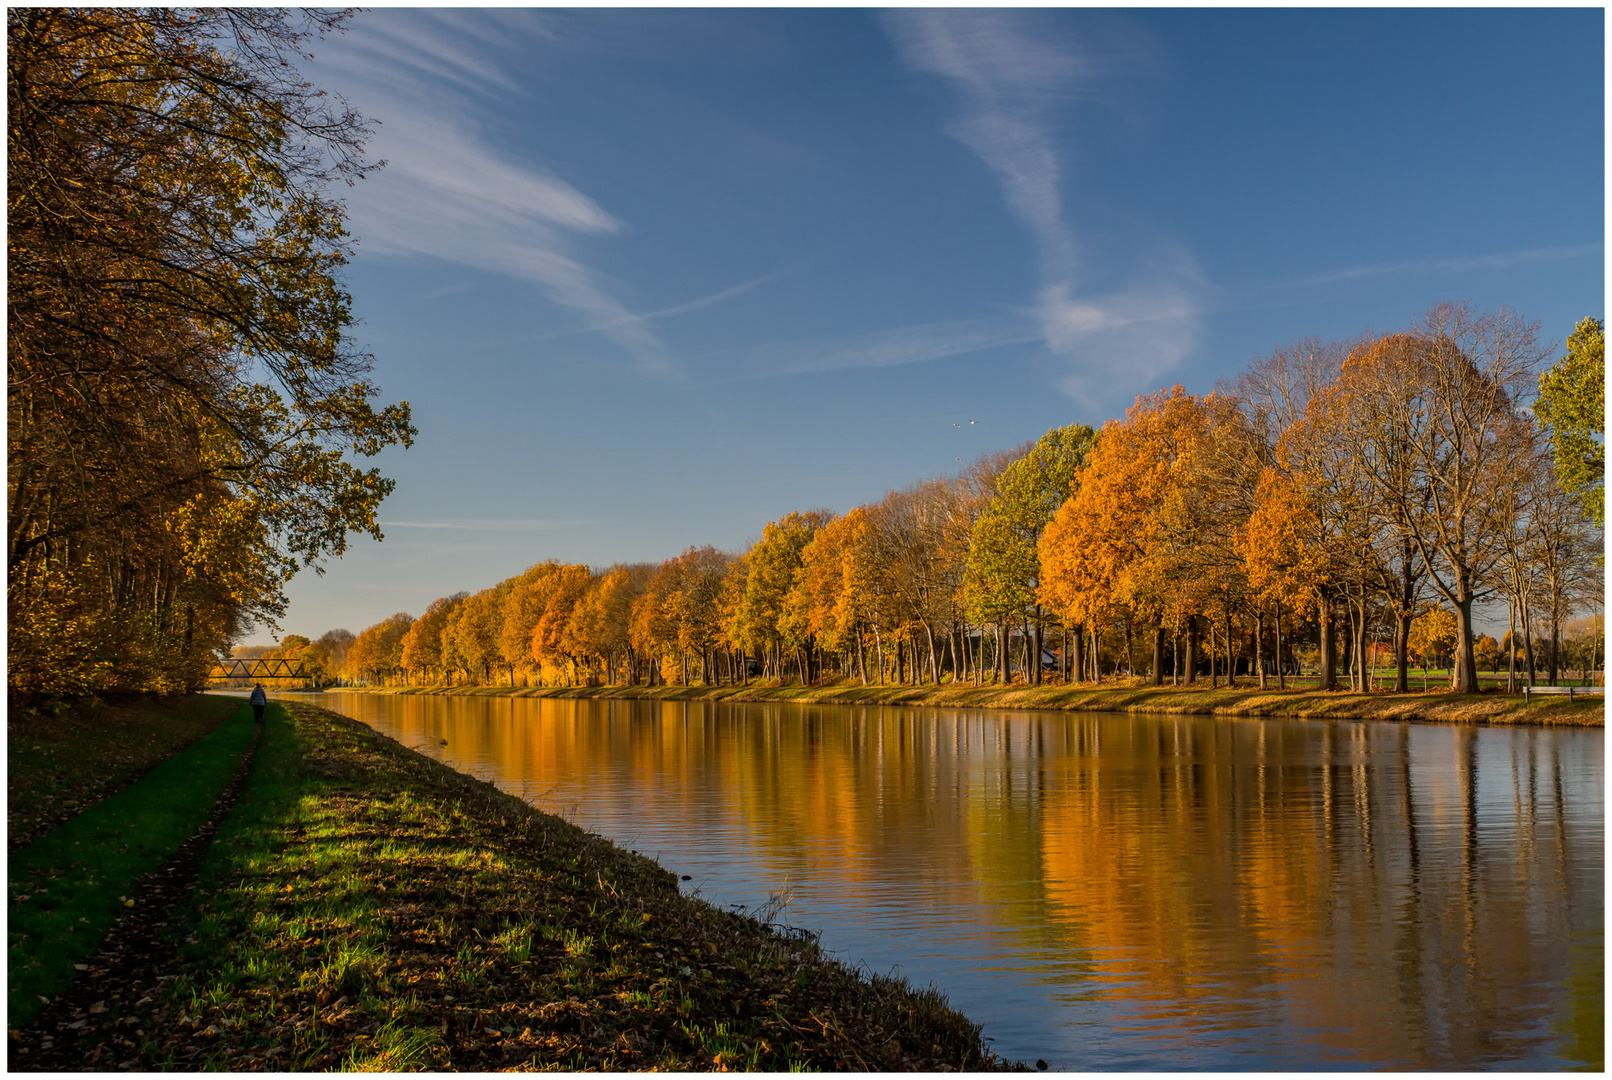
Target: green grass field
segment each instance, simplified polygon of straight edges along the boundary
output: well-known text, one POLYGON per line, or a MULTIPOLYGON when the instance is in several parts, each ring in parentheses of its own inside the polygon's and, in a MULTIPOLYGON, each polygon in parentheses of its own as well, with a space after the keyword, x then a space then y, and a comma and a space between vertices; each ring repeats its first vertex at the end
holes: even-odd
POLYGON ((134 881, 162 866, 204 822, 253 742, 255 727, 249 707, 233 701, 233 714, 183 752, 153 767, 143 779, 107 798, 11 856, 8 869, 8 1022, 13 1026, 27 1021, 43 1004, 42 998, 57 994, 74 974, 74 965, 93 951, 121 912, 130 904, 134 881))
POLYGON ((239 699, 195 694, 185 698, 129 700, 115 705, 91 701, 28 707, 13 706, 7 720, 8 820, 8 850, 16 851, 111 793, 124 787, 209 732, 240 707, 239 699))

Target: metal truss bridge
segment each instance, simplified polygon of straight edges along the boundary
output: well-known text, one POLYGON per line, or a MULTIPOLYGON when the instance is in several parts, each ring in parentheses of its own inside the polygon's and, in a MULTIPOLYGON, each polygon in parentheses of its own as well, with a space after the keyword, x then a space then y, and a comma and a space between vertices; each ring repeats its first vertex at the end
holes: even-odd
POLYGON ((257 681, 266 679, 309 680, 310 676, 301 660, 277 658, 266 659, 227 658, 217 662, 210 673, 210 679, 241 679, 257 681))

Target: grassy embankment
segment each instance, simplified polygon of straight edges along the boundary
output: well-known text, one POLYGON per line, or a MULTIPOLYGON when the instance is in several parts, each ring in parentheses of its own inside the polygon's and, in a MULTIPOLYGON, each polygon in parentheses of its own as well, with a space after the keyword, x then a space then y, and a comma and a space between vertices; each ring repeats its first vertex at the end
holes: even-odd
POLYGON ((880 976, 862 976, 825 956, 814 942, 684 897, 668 870, 408 750, 354 721, 298 702, 273 706, 249 786, 219 832, 196 887, 167 920, 187 934, 156 984, 88 1010, 77 1043, 89 1067, 241 1069, 710 1069, 982 1069, 998 1064, 984 1054, 978 1029, 936 995, 880 976))
MULTIPOLYGON (((128 905, 136 882, 165 864, 187 838, 200 829, 253 742, 256 728, 249 708, 239 701, 214 701, 207 704, 185 703, 171 722, 163 723, 160 703, 143 705, 144 724, 131 719, 123 728, 156 730, 138 749, 147 755, 168 736, 181 736, 211 718, 215 730, 147 772, 144 779, 109 796, 36 841, 12 853, 8 863, 8 1021, 14 1025, 28 1020, 48 997, 58 994, 72 979, 76 963, 89 955, 128 905), (216 717, 220 703, 231 713, 220 723, 216 717)), ((70 746, 54 745, 59 764, 41 748, 35 758, 10 764, 13 802, 27 807, 14 788, 40 793, 51 776, 64 775, 82 780, 72 789, 85 791, 88 779, 116 775, 118 767, 89 761, 87 753, 69 761, 70 746)), ((103 740, 90 739, 91 747, 103 748, 103 740)))
POLYGON ((1365 719, 1459 723, 1603 726, 1604 700, 1551 697, 1525 704, 1521 696, 1492 691, 1481 694, 1457 694, 1439 690, 1405 694, 1329 692, 1308 688, 1262 690, 1246 679, 1236 687, 1149 687, 1140 681, 1076 686, 866 686, 848 682, 825 687, 781 686, 755 683, 748 687, 664 686, 620 686, 575 688, 486 686, 369 688, 370 693, 573 698, 785 702, 832 705, 887 705, 1221 715, 1321 719, 1365 719))
POLYGON ((8 805, 8 850, 14 851, 40 837, 93 804, 129 784, 209 732, 240 708, 240 700, 200 695, 179 698, 132 700, 119 704, 58 702, 30 707, 13 701, 7 721, 8 805))

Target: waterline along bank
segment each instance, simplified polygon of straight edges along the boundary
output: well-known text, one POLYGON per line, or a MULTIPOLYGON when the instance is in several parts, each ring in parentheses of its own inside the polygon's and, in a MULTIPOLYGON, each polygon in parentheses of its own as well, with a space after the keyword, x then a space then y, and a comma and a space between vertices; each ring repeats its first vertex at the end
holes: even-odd
POLYGON ((156 949, 126 964, 92 956, 78 981, 11 1039, 11 1068, 354 1070, 555 1068, 569 1070, 818 1069, 976 1071, 1005 1066, 985 1050, 979 1029, 932 991, 916 990, 898 979, 859 973, 828 957, 812 937, 721 910, 679 892, 676 873, 399 745, 352 719, 302 702, 274 704, 250 778, 199 869, 198 883, 160 923, 156 949))
POLYGON ((826 687, 759 685, 717 686, 694 685, 571 687, 427 686, 341 688, 340 693, 355 693, 617 700, 643 700, 910 706, 1162 714, 1469 723, 1604 726, 1604 699, 1580 697, 1571 702, 1564 696, 1526 703, 1521 696, 1500 693, 1462 694, 1438 691, 1406 694, 1262 689, 1250 684, 1221 688, 1129 685, 971 687, 966 685, 924 686, 839 684, 826 687))

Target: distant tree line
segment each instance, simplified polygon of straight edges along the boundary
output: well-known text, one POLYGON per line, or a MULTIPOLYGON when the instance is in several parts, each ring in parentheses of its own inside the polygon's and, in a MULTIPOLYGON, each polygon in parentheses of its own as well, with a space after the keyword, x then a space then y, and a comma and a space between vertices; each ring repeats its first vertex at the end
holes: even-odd
POLYGON ((752 681, 997 684, 1144 675, 1153 683, 1285 679, 1307 659, 1324 687, 1368 688, 1381 661, 1395 689, 1409 690, 1411 662, 1451 669, 1451 686, 1476 691, 1479 662, 1505 657, 1513 678, 1556 680, 1569 657, 1592 671, 1602 663, 1600 621, 1581 621, 1569 642, 1561 630, 1572 614, 1601 608, 1601 322, 1587 318, 1570 338, 1568 354, 1541 378, 1537 330, 1512 315, 1441 304, 1406 331, 1352 342, 1307 341, 1258 359, 1236 379, 1203 396, 1162 388, 1101 428, 1063 426, 1016 450, 988 455, 954 476, 924 481, 838 516, 824 509, 786 513, 743 553, 696 546, 665 562, 604 569, 545 561, 483 591, 439 598, 417 619, 400 613, 360 633, 345 656, 345 676, 370 683, 731 684, 752 681), (1511 627, 1503 643, 1473 634, 1474 605, 1504 600, 1511 627))

